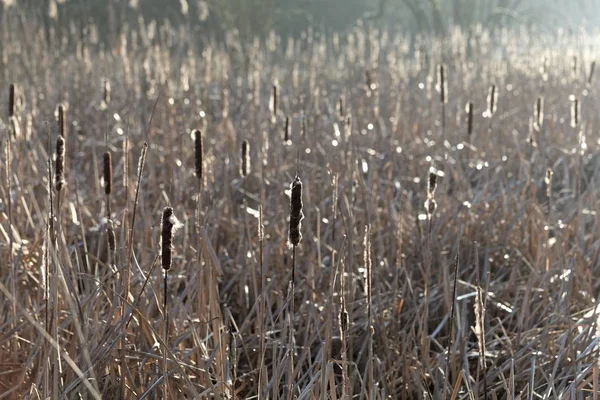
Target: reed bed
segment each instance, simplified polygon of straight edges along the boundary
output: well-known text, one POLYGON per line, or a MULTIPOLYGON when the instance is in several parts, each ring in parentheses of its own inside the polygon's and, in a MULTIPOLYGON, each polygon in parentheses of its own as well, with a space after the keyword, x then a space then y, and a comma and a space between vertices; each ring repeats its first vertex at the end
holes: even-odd
POLYGON ((470 33, 455 29, 446 38, 404 36, 362 25, 344 34, 318 35, 312 31, 288 42, 274 35, 244 43, 234 31, 220 43, 171 26, 130 25, 121 34, 120 47, 106 48, 91 34, 79 38, 76 29, 47 37, 35 27, 7 19, 10 25, 0 31, 0 99, 8 113, 0 115, 0 398, 417 399, 598 399, 600 237, 598 80, 593 78, 600 41, 598 34, 473 29, 470 33), (23 36, 11 35, 12 24, 23 36), (129 159, 139 159, 136 171, 129 159))

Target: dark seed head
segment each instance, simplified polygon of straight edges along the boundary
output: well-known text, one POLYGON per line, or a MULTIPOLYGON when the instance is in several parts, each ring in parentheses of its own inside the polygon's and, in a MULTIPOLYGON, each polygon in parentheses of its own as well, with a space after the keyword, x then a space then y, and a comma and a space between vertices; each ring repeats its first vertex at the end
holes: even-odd
POLYGON ((195 174, 198 179, 202 179, 203 165, 203 141, 202 134, 200 130, 195 129, 193 132, 194 137, 195 157, 195 174))
POLYGON ((112 189, 112 162, 111 153, 107 151, 103 154, 104 178, 105 194, 110 196, 112 189))
POLYGON ((161 264, 163 269, 168 270, 171 268, 172 262, 172 246, 173 224, 172 220, 173 214, 173 207, 165 207, 163 211, 162 219, 161 240, 161 264))
POLYGON ((245 178, 250 172, 250 148, 249 144, 247 140, 244 140, 242 144, 241 153, 240 175, 245 178))
POLYGON ((303 205, 302 202, 302 183, 299 177, 297 175, 291 185, 290 217, 289 236, 288 234, 289 243, 293 246, 297 246, 302 238, 302 235, 300 231, 301 227, 301 222, 304 217, 302 210, 303 205))
POLYGON ((15 113, 15 86, 14 84, 10 84, 9 89, 9 103, 8 107, 9 117, 13 117, 15 113))
POLYGON ((65 161, 65 140, 63 136, 59 135, 57 139, 56 146, 56 153, 55 176, 55 187, 58 192, 61 191, 65 183, 64 177, 65 161))

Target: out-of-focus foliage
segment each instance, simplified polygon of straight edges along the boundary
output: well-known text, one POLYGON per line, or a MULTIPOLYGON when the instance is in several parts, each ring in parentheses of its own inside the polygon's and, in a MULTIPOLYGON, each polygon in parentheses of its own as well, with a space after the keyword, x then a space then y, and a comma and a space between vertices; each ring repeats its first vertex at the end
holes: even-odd
POLYGON ((198 35, 223 38, 226 32, 234 31, 242 38, 266 35, 271 29, 282 36, 297 36, 309 27, 316 31, 343 32, 354 27, 359 19, 375 25, 386 25, 405 32, 432 32, 444 35, 452 25, 458 25, 464 29, 480 23, 489 28, 516 25, 537 25, 543 28, 561 26, 574 29, 584 26, 589 27, 600 22, 600 13, 595 5, 595 0, 356 0, 0 0, 0 14, 8 7, 20 9, 29 18, 35 18, 46 26, 53 24, 61 28, 74 21, 86 21, 93 19, 100 28, 100 35, 109 40, 114 40, 125 24, 134 24, 142 20, 148 23, 153 20, 160 24, 167 22, 172 25, 188 24, 198 35))

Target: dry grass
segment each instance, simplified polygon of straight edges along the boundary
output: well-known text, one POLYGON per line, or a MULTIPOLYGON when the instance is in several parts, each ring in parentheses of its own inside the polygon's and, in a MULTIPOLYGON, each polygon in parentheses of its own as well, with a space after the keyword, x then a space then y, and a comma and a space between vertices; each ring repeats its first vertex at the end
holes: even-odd
POLYGON ((15 82, 14 116, 1 115, 0 262, 0 398, 136 398, 471 399, 598 398, 598 312, 600 260, 598 177, 599 160, 597 80, 591 80, 592 54, 598 50, 599 36, 529 36, 527 32, 454 32, 442 41, 431 37, 405 38, 362 27, 336 40, 309 35, 286 48, 276 36, 244 47, 233 32, 222 45, 208 42, 197 52, 196 36, 164 26, 154 35, 146 29, 125 31, 119 47, 105 51, 98 43, 54 39, 52 51, 36 28, 23 25, 23 42, 4 39, 0 84, 7 104, 10 84, 15 82), (304 219, 294 261, 288 243, 290 181, 302 176, 304 219), (173 237, 168 282, 160 269, 161 211, 172 206, 184 226, 173 237), (66 142, 64 163, 55 162, 56 140, 66 142), (240 174, 240 150, 245 139, 243 161, 253 163, 240 174), (288 282, 294 282, 293 299, 288 296, 288 282), (60 125, 53 112, 61 104, 60 125), (129 165, 140 157, 137 171, 129 165))

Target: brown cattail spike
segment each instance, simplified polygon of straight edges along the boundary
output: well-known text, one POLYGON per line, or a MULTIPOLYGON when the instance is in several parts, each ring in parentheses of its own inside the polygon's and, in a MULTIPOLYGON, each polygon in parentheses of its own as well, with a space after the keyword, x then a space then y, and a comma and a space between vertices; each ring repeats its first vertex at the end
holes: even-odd
POLYGON ((291 132, 291 126, 290 117, 288 116, 287 115, 285 120, 284 137, 284 144, 288 144, 290 140, 291 132))
POLYGON ((61 191, 65 183, 64 177, 65 161, 65 140, 63 136, 59 135, 57 139, 56 146, 56 153, 55 176, 55 187, 58 192, 61 191))
POLYGON ((105 192, 106 195, 110 195, 112 190, 112 160, 111 153, 108 151, 103 154, 103 169, 104 175, 103 173, 105 192))
POLYGON ((338 116, 340 120, 343 120, 344 119, 346 114, 345 105, 345 98, 342 94, 339 98, 338 105, 338 116))
POLYGON ((300 231, 301 227, 301 223, 304 217, 302 210, 303 205, 302 200, 302 183, 298 175, 296 176, 291 185, 290 217, 289 236, 288 234, 289 244, 293 246, 298 246, 302 238, 302 235, 300 231))
POLYGON ((247 140, 244 140, 242 144, 241 153, 241 158, 240 173, 242 177, 246 177, 250 172, 250 146, 247 140))
POLYGON ((590 71, 588 79, 588 84, 592 85, 591 84, 593 79, 595 68, 596 61, 592 61, 590 68, 590 71))
POLYGON ((466 106, 467 120, 467 130, 468 136, 471 136, 473 132, 473 104, 472 102, 468 102, 466 106))
POLYGON ((487 115, 490 119, 496 111, 497 107, 497 101, 498 95, 496 85, 492 85, 489 90, 487 101, 488 104, 487 115))
POLYGON ((110 219, 108 219, 107 224, 107 233, 109 250, 113 253, 116 249, 116 241, 113 221, 110 219))
POLYGON ((273 121, 275 121, 277 117, 278 113, 278 105, 279 89, 277 84, 274 84, 273 87, 271 108, 272 110, 272 117, 273 121))
POLYGON ((168 271, 171 267, 172 263, 172 246, 173 226, 174 228, 173 219, 173 207, 165 207, 163 211, 162 219, 161 240, 161 262, 162 268, 168 271))
POLYGON ((571 95, 571 126, 572 128, 576 128, 579 124, 580 114, 580 106, 579 99, 573 95, 571 95))
POLYGON ((15 86, 14 84, 10 84, 9 89, 9 95, 8 114, 9 118, 14 116, 15 114, 15 86))
POLYGON ((195 155, 195 171, 196 177, 200 180, 202 179, 203 167, 203 139, 202 134, 200 130, 195 129, 193 132, 194 139, 195 155))
POLYGON ((432 197, 434 196, 437 185, 437 176, 434 172, 430 172, 429 176, 428 187, 428 196, 432 197))
POLYGON ((58 108, 58 122, 60 135, 64 138, 66 137, 66 121, 65 110, 63 106, 64 105, 59 105, 58 108))
POLYGON ((544 118, 544 98, 542 97, 538 97, 535 107, 535 117, 534 121, 536 130, 540 130, 543 124, 544 118))
POLYGON ((103 101, 105 106, 108 106, 111 100, 111 88, 110 81, 107 79, 104 80, 104 84, 103 101))
POLYGON ((443 64, 439 64, 441 65, 438 65, 438 77, 437 88, 440 94, 440 102, 444 104, 448 102, 447 93, 447 79, 445 66, 443 64))

